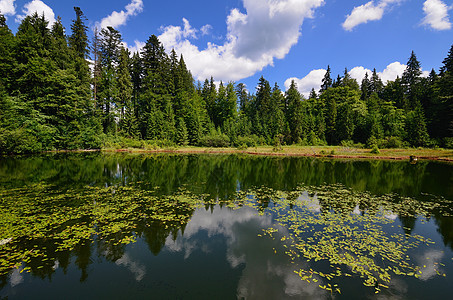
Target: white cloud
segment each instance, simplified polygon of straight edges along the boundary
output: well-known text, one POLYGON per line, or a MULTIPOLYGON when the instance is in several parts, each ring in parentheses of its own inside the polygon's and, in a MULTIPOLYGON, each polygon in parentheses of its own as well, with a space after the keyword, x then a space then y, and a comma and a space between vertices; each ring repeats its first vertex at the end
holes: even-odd
POLYGON ((213 27, 209 24, 204 25, 202 28, 201 26, 200 32, 201 30, 202 35, 208 35, 210 31, 211 31, 213 27))
MULTIPOLYGON (((272 65, 275 58, 280 59, 284 58, 294 44, 298 41, 300 34, 300 28, 305 18, 313 18, 313 10, 323 5, 324 0, 243 0, 243 5, 247 13, 243 13, 236 9, 232 9, 227 19, 227 39, 223 45, 217 45, 213 43, 208 43, 205 49, 200 50, 197 46, 191 43, 189 39, 194 37, 193 30, 189 36, 186 28, 191 28, 189 22, 184 19, 184 28, 177 26, 170 26, 163 28, 163 33, 158 37, 168 51, 173 48, 179 53, 183 54, 188 67, 198 79, 202 80, 212 76, 226 82, 232 80, 234 81, 248 77, 263 69, 265 66, 272 65)), ((209 28, 204 26, 200 31, 203 33, 209 28)))
POLYGON ((399 62, 396 62, 389 64, 382 72, 378 73, 378 74, 383 82, 386 83, 387 81, 391 81, 396 79, 397 77, 401 77, 407 66, 399 62))
POLYGON ((25 4, 23 10, 22 8, 23 15, 18 15, 16 18, 16 22, 21 22, 26 16, 30 16, 36 12, 40 15, 44 14, 46 20, 50 22, 49 23, 48 27, 50 28, 56 20, 55 18, 55 14, 51 8, 43 2, 39 0, 34 0, 25 4))
POLYGON ((14 0, 0 0, 0 13, 6 16, 9 15, 14 15, 16 14, 14 2, 16 1, 14 0))
POLYGON ((100 23, 100 28, 105 28, 109 26, 116 28, 120 26, 125 25, 128 19, 132 16, 134 16, 143 11, 144 4, 142 0, 132 0, 132 2, 128 4, 125 8, 125 10, 121 10, 120 12, 114 11, 108 16, 102 19, 100 23))
POLYGON ((320 89, 321 83, 326 71, 325 69, 316 69, 318 70, 313 70, 307 75, 301 79, 300 79, 293 77, 286 80, 284 84, 286 88, 286 90, 288 90, 292 81, 293 79, 297 85, 299 91, 303 94, 305 98, 308 98, 310 93, 313 88, 317 91, 320 89))
POLYGON ((422 24, 428 25, 432 28, 436 30, 448 30, 452 28, 452 24, 449 20, 448 12, 449 8, 443 1, 437 0, 428 0, 423 3, 423 8, 425 15, 425 17, 422 24))
POLYGON ((372 71, 361 66, 357 66, 359 67, 355 67, 348 72, 351 77, 355 79, 360 83, 365 77, 366 74, 368 74, 368 78, 370 78, 372 74, 372 71))
POLYGON ((197 30, 192 27, 187 19, 182 18, 184 25, 182 29, 180 26, 174 26, 160 27, 163 32, 159 37, 160 42, 164 45, 167 51, 169 51, 174 48, 178 46, 178 41, 184 40, 189 38, 196 39, 198 30, 197 30))
POLYGON ((131 54, 138 52, 140 53, 142 49, 145 45, 145 43, 137 40, 134 40, 134 45, 129 45, 125 42, 123 42, 123 46, 126 48, 128 48, 131 54))
POLYGON ((345 21, 342 25, 345 30, 350 31, 357 26, 361 24, 366 23, 369 21, 373 21, 380 20, 385 12, 390 6, 392 4, 401 2, 403 0, 380 0, 376 6, 375 1, 370 1, 367 3, 360 6, 354 8, 351 13, 347 16, 345 21))
MULTIPOLYGON (((321 86, 322 80, 326 72, 326 69, 316 69, 318 70, 313 70, 307 75, 301 79, 294 77, 288 78, 285 82, 285 86, 287 90, 290 87, 291 81, 294 80, 298 87, 298 89, 307 99, 313 87, 317 92, 321 86)), ((398 62, 393 62, 386 67, 382 72, 377 72, 377 73, 385 85, 389 81, 394 81, 397 77, 401 77, 407 66, 398 62)), ((367 72, 370 79, 373 71, 362 66, 357 66, 352 69, 348 72, 351 77, 357 80, 360 85, 367 72)), ((429 77, 429 71, 422 71, 421 77, 429 77)), ((336 76, 331 75, 332 78, 336 78, 336 76)))

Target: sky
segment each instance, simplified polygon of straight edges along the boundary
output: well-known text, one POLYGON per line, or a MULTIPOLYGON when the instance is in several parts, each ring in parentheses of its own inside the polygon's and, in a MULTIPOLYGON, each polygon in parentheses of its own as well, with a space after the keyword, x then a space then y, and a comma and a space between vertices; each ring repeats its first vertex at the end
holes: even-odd
POLYGON ((375 68, 383 81, 392 80, 401 75, 413 50, 416 55, 426 76, 433 67, 437 72, 453 43, 453 0, 282 0, 173 0, 165 1, 143 0, 80 0, 74 1, 42 0, 0 0, 0 12, 6 16, 8 25, 15 34, 22 18, 34 12, 43 13, 51 24, 59 15, 69 34, 71 22, 75 17, 73 6, 79 6, 87 18, 86 24, 90 28, 111 26, 120 31, 125 44, 132 52, 140 49, 152 34, 158 36, 168 52, 175 49, 178 54, 182 54, 195 79, 202 81, 213 76, 216 81, 244 83, 253 94, 260 77, 264 76, 273 86, 276 82, 283 91, 289 87, 291 80, 295 80, 300 91, 306 96, 312 88, 318 89, 329 64, 333 78, 343 74, 345 69, 360 82, 365 75, 375 68))

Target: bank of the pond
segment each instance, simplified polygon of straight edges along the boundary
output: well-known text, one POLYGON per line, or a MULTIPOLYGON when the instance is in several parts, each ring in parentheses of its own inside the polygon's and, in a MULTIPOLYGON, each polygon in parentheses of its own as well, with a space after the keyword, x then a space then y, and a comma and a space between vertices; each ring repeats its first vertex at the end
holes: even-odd
POLYGON ((378 154, 371 153, 371 149, 364 149, 335 146, 283 146, 280 150, 276 151, 274 147, 268 146, 251 147, 246 149, 230 148, 221 148, 199 147, 188 146, 186 147, 162 148, 154 149, 139 149, 135 148, 119 149, 103 149, 104 152, 123 152, 146 153, 170 153, 193 154, 239 154, 269 156, 283 156, 306 157, 332 158, 345 159, 373 159, 396 160, 429 160, 453 162, 453 150, 437 149, 380 149, 378 154))

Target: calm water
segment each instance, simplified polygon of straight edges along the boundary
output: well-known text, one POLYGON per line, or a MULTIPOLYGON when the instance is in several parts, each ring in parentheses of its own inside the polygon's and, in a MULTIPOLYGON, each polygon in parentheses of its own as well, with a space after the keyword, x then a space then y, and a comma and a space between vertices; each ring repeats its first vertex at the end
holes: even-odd
POLYGON ((418 299, 443 299, 453 295, 453 165, 433 162, 422 162, 412 165, 407 162, 377 161, 347 161, 304 158, 274 158, 228 155, 152 155, 88 153, 84 154, 64 154, 0 159, 0 299, 113 299, 136 298, 169 299, 323 299, 338 298, 352 299, 375 298, 418 299), (372 284, 365 285, 368 278, 377 278, 372 284), (387 271, 392 278, 381 278, 387 271), (395 274, 396 268, 406 274, 395 274))

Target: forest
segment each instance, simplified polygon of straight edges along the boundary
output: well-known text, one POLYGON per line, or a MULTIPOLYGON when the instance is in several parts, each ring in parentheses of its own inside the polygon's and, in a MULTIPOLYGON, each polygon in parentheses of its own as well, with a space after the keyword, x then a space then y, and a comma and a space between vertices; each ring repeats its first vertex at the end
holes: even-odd
POLYGON ((43 14, 24 17, 15 35, 7 26, 5 17, 0 13, 0 154, 31 153, 51 150, 94 149, 113 147, 135 147, 140 148, 185 145, 216 147, 249 147, 259 145, 343 145, 374 148, 434 147, 453 148, 453 44, 437 73, 433 68, 428 77, 422 76, 421 65, 413 51, 410 55, 405 72, 393 81, 383 82, 375 69, 360 82, 350 77, 347 69, 335 78, 328 67, 319 91, 312 90, 308 99, 301 95, 294 81, 286 92, 261 77, 253 93, 242 83, 218 83, 211 77, 203 82, 195 81, 184 61, 183 54, 177 54, 174 50, 167 52, 156 35, 151 35, 140 53, 131 53, 123 46, 121 32, 111 27, 95 29, 90 40, 87 20, 80 8, 74 7, 75 15, 68 35, 59 18, 51 27, 43 14))

